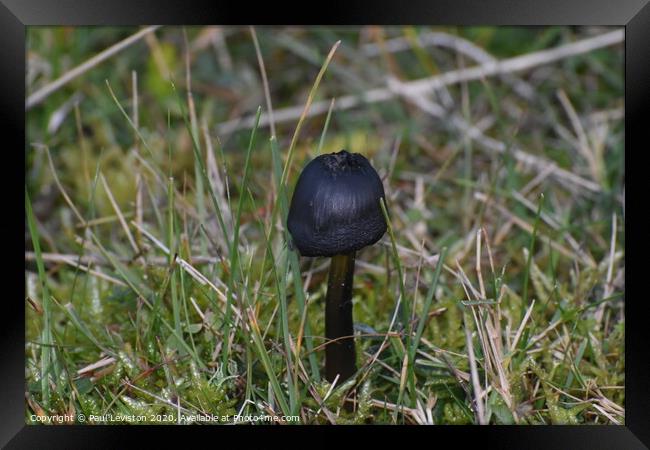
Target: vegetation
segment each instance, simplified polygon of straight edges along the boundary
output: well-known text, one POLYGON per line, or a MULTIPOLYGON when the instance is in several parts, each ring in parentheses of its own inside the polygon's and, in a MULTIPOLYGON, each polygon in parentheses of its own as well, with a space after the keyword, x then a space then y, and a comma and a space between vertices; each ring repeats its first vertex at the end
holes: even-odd
POLYGON ((270 415, 285 423, 328 424, 624 424, 624 159, 622 31, 608 28, 368 27, 298 28, 163 27, 144 32, 127 47, 104 51, 141 30, 131 28, 30 28, 28 32, 27 109, 25 271, 26 299, 26 422, 68 413, 76 423, 267 423, 270 415), (301 168, 315 155, 343 150, 363 153, 378 171, 385 185, 389 230, 379 243, 358 252, 353 294, 358 374, 346 383, 330 385, 324 378, 324 305, 329 258, 300 258, 285 228, 289 199, 301 168), (72 69, 91 61, 77 77, 72 69))

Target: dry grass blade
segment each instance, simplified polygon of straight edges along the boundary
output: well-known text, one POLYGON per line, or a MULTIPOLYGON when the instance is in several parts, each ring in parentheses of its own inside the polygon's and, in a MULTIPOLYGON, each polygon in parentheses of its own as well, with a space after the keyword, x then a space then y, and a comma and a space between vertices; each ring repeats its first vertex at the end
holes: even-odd
POLYGON ((535 302, 534 298, 530 304, 521 323, 511 344, 510 352, 514 352, 521 336, 523 332, 525 326, 532 312, 535 302))
POLYGON ((272 136, 276 136, 275 123, 273 116, 273 111, 270 94, 270 90, 265 67, 259 44, 256 32, 253 26, 249 27, 250 31, 253 41, 258 62, 260 69, 268 112, 269 122, 271 130, 272 136))
POLYGON ((467 349, 469 359, 471 380, 474 394, 474 403, 476 406, 476 412, 479 425, 486 425, 487 421, 485 415, 485 408, 483 402, 484 392, 479 381, 478 374, 472 339, 466 321, 465 324, 465 333, 467 349))
POLYGON ((26 99, 26 110, 30 109, 34 106, 40 103, 53 93, 72 80, 79 76, 138 41, 143 37, 153 32, 161 26, 149 26, 108 48, 80 65, 65 73, 62 76, 33 93, 26 99))
POLYGON ((465 136, 475 141, 485 150, 498 154, 511 153, 515 159, 529 169, 542 172, 548 171, 548 175, 552 175, 562 181, 585 189, 591 192, 599 192, 602 188, 596 183, 559 167, 556 163, 542 157, 531 154, 515 146, 508 147, 505 143, 485 135, 481 129, 470 124, 458 114, 448 114, 444 108, 424 97, 422 92, 410 89, 409 84, 392 78, 388 80, 390 89, 398 95, 402 96, 428 114, 440 120, 448 120, 450 124, 465 136))
POLYGON ((570 120, 572 126, 578 138, 579 145, 577 147, 589 166, 593 180, 599 180, 599 176, 597 164, 594 153, 590 146, 587 136, 580 120, 570 100, 564 90, 559 90, 557 95, 570 120))
POLYGON ((418 410, 414 408, 407 407, 388 402, 375 399, 371 399, 370 403, 372 406, 392 411, 395 413, 403 413, 408 416, 411 417, 414 423, 419 423, 420 418, 420 414, 418 410))
MULTIPOLYGON (((43 261, 47 261, 66 264, 112 283, 121 286, 127 286, 127 284, 118 279, 115 278, 102 272, 89 267, 92 261, 85 262, 87 265, 82 264, 80 261, 79 255, 43 254, 42 257, 43 261)), ((35 254, 32 252, 25 252, 25 260, 35 260, 35 254)))
MULTIPOLYGON (((100 255, 92 254, 85 254, 80 257, 76 254, 52 253, 42 253, 42 258, 44 262, 61 263, 67 263, 67 261, 76 259, 78 263, 86 265, 106 265, 110 266, 110 262, 105 259, 100 255)), ((192 262, 194 265, 203 264, 215 264, 221 260, 213 256, 192 255, 192 262)), ((156 256, 152 256, 147 259, 147 265, 160 266, 169 266, 169 259, 165 257, 156 256)), ((24 258, 31 261, 35 260, 35 256, 34 252, 27 251, 24 258)), ((123 256, 117 259, 125 264, 129 262, 133 259, 123 256)))
MULTIPOLYGON (((176 255, 175 260, 188 274, 202 285, 206 285, 208 286, 217 293, 220 300, 225 303, 227 301, 226 296, 218 287, 204 276, 204 275, 185 260, 176 255)), ((138 225, 134 221, 130 222, 143 233, 142 234, 167 255, 170 253, 167 247, 144 228, 138 228, 138 225)), ((238 309, 233 305, 230 306, 236 314, 238 319, 241 319, 241 315, 238 309)), ((225 287, 225 285, 221 280, 217 279, 217 281, 225 287)), ((232 296, 236 297, 234 292, 232 296)))
MULTIPOLYGON (((339 40, 333 45, 324 62, 308 95, 307 100, 303 108, 289 146, 289 150, 280 181, 280 186, 284 186, 288 178, 294 149, 303 124, 306 117, 307 117, 311 107, 318 87, 330 62, 332 59, 336 50, 342 42, 339 40)), ((257 119, 261 122, 261 116, 257 119)))
MULTIPOLYGON (((496 59, 481 47, 462 37, 443 32, 427 32, 421 34, 417 37, 418 43, 421 47, 433 46, 449 48, 479 63, 483 64, 496 61, 496 59)), ((411 39, 404 37, 397 37, 383 42, 380 49, 379 45, 375 43, 366 44, 362 47, 362 51, 368 56, 375 56, 379 54, 380 50, 386 52, 395 52, 413 49, 411 39)), ((503 78, 505 82, 512 85, 515 92, 522 97, 528 100, 532 99, 535 95, 534 88, 524 81, 516 78, 510 74, 504 74, 503 78)))
POLYGON ((40 144, 32 144, 36 147, 44 149, 47 156, 50 169, 55 182, 58 188, 64 199, 68 205, 77 217, 80 222, 85 224, 87 222, 85 220, 72 201, 61 183, 59 179, 48 147, 40 144))
POLYGON ((93 372, 95 370, 112 364, 116 362, 116 358, 111 356, 107 356, 96 362, 86 366, 76 372, 79 376, 89 372, 93 372))
POLYGON ((129 229, 125 219, 112 193, 110 188, 107 183, 104 176, 100 173, 99 177, 101 181, 107 196, 117 216, 122 227, 135 254, 137 254, 140 252, 136 243, 129 229))
MULTIPOLYGON (((504 355, 502 326, 501 321, 501 300, 503 296, 505 285, 502 285, 501 292, 495 302, 487 304, 473 304, 469 305, 473 318, 484 360, 483 365, 485 373, 485 387, 481 388, 477 372, 473 373, 476 364, 471 336, 466 319, 466 314, 463 314, 463 321, 465 325, 466 343, 470 365, 470 378, 472 382, 476 406, 477 420, 480 424, 482 419, 481 410, 485 413, 487 409, 488 393, 492 388, 500 395, 516 423, 518 416, 514 399, 511 391, 508 367, 509 360, 504 355)), ((484 291, 479 292, 474 288, 458 262, 457 263, 458 270, 455 274, 465 289, 466 294, 470 299, 468 288, 478 299, 485 299, 484 291)), ((482 271, 480 266, 482 237, 483 229, 475 234, 476 242, 476 271, 480 286, 484 286, 482 271)), ((487 236, 485 240, 490 261, 490 266, 494 276, 494 266, 487 236)), ((487 419, 483 418, 487 424, 487 419)), ((526 317, 523 322, 527 321, 526 317)))
MULTIPOLYGON (((484 202, 500 211, 503 215, 509 219, 519 227, 527 232, 527 233, 532 234, 534 227, 522 219, 515 215, 502 205, 497 203, 485 194, 480 192, 475 192, 475 198, 482 202, 484 202)), ((570 250, 538 232, 540 239, 547 243, 554 249, 571 260, 575 258, 576 254, 570 250)), ((590 267, 594 267, 595 265, 594 261, 583 255, 581 259, 584 264, 590 267)))
MULTIPOLYGON (((625 37, 622 29, 611 32, 554 48, 531 53, 522 56, 496 61, 492 61, 473 67, 458 71, 451 71, 444 74, 405 83, 409 91, 415 94, 421 94, 429 92, 433 89, 466 81, 478 80, 493 75, 527 70, 540 65, 547 64, 566 58, 590 52, 596 49, 621 43, 625 37)), ((353 108, 365 103, 372 103, 390 100, 397 95, 390 89, 383 87, 369 90, 360 95, 351 95, 339 97, 337 101, 337 110, 344 110, 353 108)), ((275 124, 282 123, 298 119, 304 110, 301 106, 279 109, 274 112, 275 124)), ((218 132, 222 134, 229 133, 238 129, 249 128, 254 124, 254 118, 250 117, 243 120, 239 119, 223 122, 218 127, 218 132)), ((330 100, 328 99, 313 104, 309 115, 323 114, 327 112, 330 100)), ((260 119, 260 126, 268 125, 270 118, 267 114, 263 114, 260 119)))

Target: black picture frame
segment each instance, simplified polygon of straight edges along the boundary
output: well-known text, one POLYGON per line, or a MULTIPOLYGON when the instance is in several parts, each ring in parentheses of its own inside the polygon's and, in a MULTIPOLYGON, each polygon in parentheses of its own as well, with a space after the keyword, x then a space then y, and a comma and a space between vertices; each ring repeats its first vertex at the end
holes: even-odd
MULTIPOLYGON (((645 123, 650 111, 650 6, 647 0, 500 0, 490 2, 463 0, 413 1, 333 2, 296 5, 284 9, 275 1, 251 5, 244 2, 196 1, 192 3, 168 0, 149 2, 61 0, 0 0, 0 112, 5 162, 26 149, 25 122, 25 48, 26 26, 39 25, 247 24, 292 24, 296 23, 335 24, 527 25, 613 25, 625 27, 625 165, 628 186, 635 176, 643 176, 640 160, 650 141, 650 127, 645 123)), ((433 444, 449 439, 455 443, 479 439, 483 448, 510 448, 633 449, 650 447, 650 328, 646 323, 644 295, 628 295, 626 299, 626 331, 625 426, 618 426, 406 427, 381 427, 381 431, 416 433, 433 444)), ((165 438, 183 432, 208 433, 221 439, 226 431, 244 432, 247 440, 253 434, 274 432, 288 427, 257 427, 253 433, 249 427, 206 427, 42 426, 25 424, 24 337, 25 309, 19 295, 4 295, 4 322, 0 332, 2 359, 0 363, 0 444, 9 448, 32 448, 123 447, 135 442, 133 434, 144 440, 165 438)), ((635 280, 643 271, 630 266, 631 258, 644 256, 642 224, 634 196, 644 188, 627 188, 632 195, 632 219, 625 220, 625 232, 631 245, 626 247, 626 288, 638 294, 642 292, 641 282, 635 280)), ((22 214, 7 212, 0 224, 4 243, 9 245, 5 275, 10 283, 24 279, 24 272, 13 275, 13 253, 19 259, 23 253, 18 240, 11 237, 25 231, 25 222, 18 219, 22 214)), ((16 192, 22 174, 8 165, 2 177, 4 204, 22 201, 16 192)), ((317 432, 339 435, 350 430, 375 433, 375 427, 319 427, 317 432)), ((294 433, 314 432, 314 427, 289 427, 295 443, 301 438, 294 433)))

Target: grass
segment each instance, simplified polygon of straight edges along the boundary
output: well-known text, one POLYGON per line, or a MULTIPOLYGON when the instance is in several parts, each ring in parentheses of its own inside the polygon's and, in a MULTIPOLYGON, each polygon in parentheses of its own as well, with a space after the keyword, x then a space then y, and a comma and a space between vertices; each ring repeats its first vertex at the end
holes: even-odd
MULTIPOLYGON (((72 414, 76 423, 112 423, 107 414, 140 417, 131 423, 191 423, 268 423, 269 415, 286 423, 323 424, 624 424, 624 207, 622 44, 609 45, 516 72, 451 83, 428 95, 410 95, 408 82, 482 64, 486 57, 507 59, 594 38, 610 29, 574 28, 268 28, 162 27, 52 90, 27 112, 28 141, 26 175, 26 423, 34 423, 32 415, 72 414), (382 240, 358 253, 353 299, 359 373, 346 383, 327 384, 322 375, 324 351, 324 304, 328 259, 302 258, 292 246, 285 224, 292 189, 302 166, 314 156, 343 148, 366 155, 383 178, 387 197, 382 207, 391 226, 382 240), (382 90, 385 99, 352 106, 346 96, 385 89, 387 76, 400 81, 401 95, 382 90)), ((137 30, 126 28, 34 28, 28 29, 28 93, 36 92, 137 30)))

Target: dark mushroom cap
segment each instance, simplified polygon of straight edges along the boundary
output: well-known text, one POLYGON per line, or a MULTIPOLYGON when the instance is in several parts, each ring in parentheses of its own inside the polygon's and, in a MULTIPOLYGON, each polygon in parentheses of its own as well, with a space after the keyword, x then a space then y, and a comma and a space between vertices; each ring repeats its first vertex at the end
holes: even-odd
POLYGON ((342 150, 337 153, 321 155, 312 160, 302 171, 295 188, 288 216, 287 225, 294 244, 303 256, 331 256, 359 250, 378 241, 388 229, 380 204, 380 198, 385 198, 383 185, 377 173, 363 155, 342 150))

